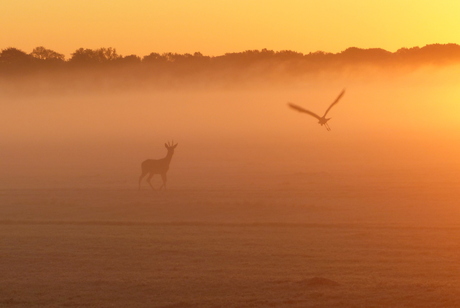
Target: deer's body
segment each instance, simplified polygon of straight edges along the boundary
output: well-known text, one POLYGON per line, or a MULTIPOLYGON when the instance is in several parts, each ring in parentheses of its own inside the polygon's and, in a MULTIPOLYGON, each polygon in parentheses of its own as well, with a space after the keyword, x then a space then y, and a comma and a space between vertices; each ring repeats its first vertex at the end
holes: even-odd
POLYGON ((140 190, 142 180, 148 173, 147 181, 153 190, 154 188, 151 183, 151 179, 155 173, 161 176, 163 184, 160 187, 161 190, 162 188, 166 189, 166 185, 167 179, 166 175, 173 155, 174 154, 174 150, 177 145, 165 144, 168 152, 165 158, 159 159, 148 159, 142 162, 141 167, 142 172, 139 178, 139 188, 140 190))

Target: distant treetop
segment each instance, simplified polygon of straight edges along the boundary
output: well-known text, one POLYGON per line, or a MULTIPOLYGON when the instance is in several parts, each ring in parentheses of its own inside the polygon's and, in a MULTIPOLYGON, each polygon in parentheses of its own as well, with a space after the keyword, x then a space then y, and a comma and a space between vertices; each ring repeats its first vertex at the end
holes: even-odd
POLYGON ((295 71, 306 71, 329 67, 338 68, 349 65, 366 64, 381 66, 389 64, 408 65, 421 65, 426 64, 443 65, 460 62, 460 46, 456 44, 433 44, 422 47, 402 48, 393 53, 379 48, 362 49, 355 47, 351 47, 339 53, 329 53, 322 51, 311 52, 307 54, 288 50, 276 51, 266 49, 227 53, 219 56, 206 56, 199 52, 181 54, 169 52, 162 54, 154 52, 142 57, 135 55, 122 56, 117 53, 116 49, 111 47, 95 49, 80 48, 74 51, 68 59, 62 54, 42 46, 36 47, 29 54, 21 50, 12 47, 4 49, 0 52, 0 73, 6 73, 23 72, 45 68, 86 67, 113 67, 131 65, 141 66, 147 69, 168 70, 174 68, 175 72, 216 69, 245 69, 255 65, 259 66, 274 67, 278 64, 295 71))

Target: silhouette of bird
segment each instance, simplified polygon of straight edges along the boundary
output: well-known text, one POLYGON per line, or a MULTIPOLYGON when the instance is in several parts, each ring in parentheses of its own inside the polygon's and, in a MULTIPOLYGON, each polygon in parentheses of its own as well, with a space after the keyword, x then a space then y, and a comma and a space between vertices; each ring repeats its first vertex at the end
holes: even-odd
POLYGON ((318 123, 322 126, 324 125, 329 132, 330 128, 327 122, 332 118, 326 118, 326 116, 330 109, 336 104, 337 104, 340 99, 344 94, 345 93, 345 89, 344 89, 335 100, 329 107, 326 111, 322 117, 310 111, 298 106, 291 103, 288 103, 289 107, 290 107, 295 110, 301 112, 306 113, 318 119, 318 123))

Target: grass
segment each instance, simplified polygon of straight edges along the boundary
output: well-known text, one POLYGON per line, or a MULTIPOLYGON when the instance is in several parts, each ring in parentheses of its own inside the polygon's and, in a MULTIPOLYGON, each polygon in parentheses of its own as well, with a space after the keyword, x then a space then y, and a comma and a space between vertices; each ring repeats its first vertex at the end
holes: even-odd
MULTIPOLYGON (((420 206, 420 215, 411 217, 411 202, 417 203, 415 197, 398 203, 381 200, 381 194, 356 194, 340 191, 325 198, 306 190, 173 190, 165 192, 87 189, 67 190, 8 190, 1 193, 0 250, 0 306, 5 307, 458 307, 460 303, 460 267, 458 261, 460 230, 455 224, 445 224, 447 220, 429 221, 429 217, 441 217, 439 208, 420 206)), ((437 193, 431 199, 425 194, 423 199, 428 205, 436 200, 437 193)), ((444 204, 443 212, 447 209, 454 210, 444 204)), ((394 201, 400 197, 394 192, 394 201)), ((451 222, 458 218, 450 216, 451 222)))

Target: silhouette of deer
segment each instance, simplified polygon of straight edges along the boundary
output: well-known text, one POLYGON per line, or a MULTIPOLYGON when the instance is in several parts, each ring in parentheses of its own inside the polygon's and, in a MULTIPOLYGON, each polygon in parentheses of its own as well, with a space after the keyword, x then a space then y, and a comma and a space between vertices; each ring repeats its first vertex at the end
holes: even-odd
POLYGON ((324 125, 329 132, 331 130, 327 122, 332 118, 326 118, 326 116, 329 111, 334 105, 338 103, 338 102, 345 92, 345 88, 339 95, 333 103, 331 104, 322 117, 310 111, 298 106, 291 103, 288 103, 289 107, 290 107, 295 110, 301 112, 306 113, 318 119, 318 123, 322 126, 324 125))
POLYGON ((165 157, 161 159, 148 159, 142 162, 141 166, 142 172, 139 178, 139 191, 141 187, 141 182, 145 175, 149 174, 147 178, 147 181, 153 190, 155 190, 151 182, 151 178, 152 178, 154 174, 160 174, 163 182, 159 189, 161 190, 163 187, 166 191, 166 186, 167 178, 166 176, 174 151, 178 144, 173 145, 173 141, 171 144, 169 142, 164 144, 167 150, 167 153, 165 157))

